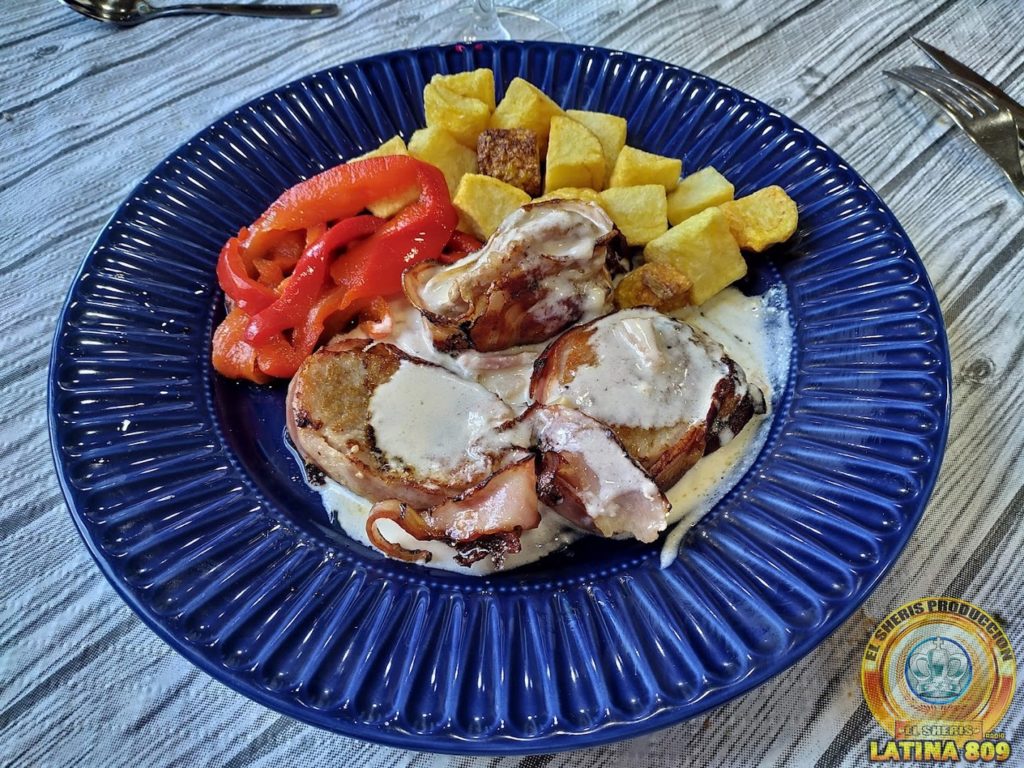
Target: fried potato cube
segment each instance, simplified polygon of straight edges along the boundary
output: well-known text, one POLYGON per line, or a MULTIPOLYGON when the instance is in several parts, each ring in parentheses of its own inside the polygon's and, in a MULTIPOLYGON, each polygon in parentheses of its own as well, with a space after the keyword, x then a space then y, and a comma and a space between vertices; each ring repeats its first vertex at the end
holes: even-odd
POLYGON ((733 200, 734 186, 714 168, 709 166, 682 179, 674 191, 668 195, 668 219, 673 226, 703 210, 733 200))
POLYGON ((615 165, 618 156, 625 144, 627 133, 627 123, 624 118, 614 115, 596 112, 577 110, 566 110, 567 116, 587 127, 598 139, 601 144, 605 162, 605 170, 604 179, 607 184, 615 165))
POLYGON ((478 135, 487 128, 491 113, 486 103, 477 99, 460 95, 439 83, 431 82, 424 88, 423 97, 427 127, 440 128, 449 132, 458 141, 465 146, 475 149, 478 135))
POLYGON ((395 135, 375 149, 353 159, 358 160, 382 156, 405 155, 409 154, 405 142, 400 135, 395 135))
POLYGON ((409 141, 408 150, 413 157, 438 167, 445 177, 450 194, 454 195, 463 174, 476 173, 477 167, 476 152, 462 145, 447 132, 441 129, 428 127, 415 132, 409 141))
POLYGON ((627 273, 617 285, 614 292, 614 300, 617 307, 623 309, 641 306, 650 306, 662 312, 669 312, 690 304, 691 280, 684 274, 668 264, 658 263, 647 263, 627 273))
POLYGON ((495 230, 508 214, 530 201, 530 197, 523 190, 492 177, 479 174, 466 174, 462 178, 453 200, 462 222, 470 227, 470 232, 479 238, 486 240, 495 230))
POLYGON ((650 184, 628 187, 616 187, 607 189, 599 193, 601 203, 617 228, 630 246, 642 246, 665 233, 668 228, 667 221, 667 207, 665 189, 660 184, 650 184))
POLYGON ((558 199, 565 200, 581 200, 592 203, 604 208, 604 205, 598 192, 589 188, 567 187, 554 190, 535 199, 534 202, 541 202, 558 199))
POLYGON ((549 142, 546 159, 545 191, 566 187, 587 187, 597 190, 602 188, 604 177, 604 154, 598 138, 583 125, 567 117, 558 115, 551 117, 549 142))
POLYGON ((489 128, 528 128, 536 133, 540 150, 542 154, 547 150, 550 120, 554 115, 565 115, 561 108, 545 94, 529 82, 520 78, 514 78, 490 118, 489 128))
POLYGON ((523 190, 532 197, 541 193, 541 176, 540 155, 536 134, 530 129, 514 128, 512 129, 487 129, 480 134, 477 145, 478 171, 482 174, 494 177, 523 190))
MULTIPOLYGON (((368 205, 368 210, 375 216, 382 218, 390 218, 407 205, 419 198, 419 191, 414 187, 406 191, 391 197, 376 201, 368 205)), ((409 155, 406 144, 401 136, 396 135, 377 148, 352 160, 360 160, 374 157, 400 155, 409 155)))
POLYGON ((760 252, 771 246, 788 240, 796 230, 798 222, 798 213, 796 204, 780 186, 769 186, 737 200, 721 204, 719 208, 727 218, 732 234, 742 249, 760 252))
POLYGON ((747 273, 747 266, 731 233, 727 217, 718 207, 707 209, 685 220, 646 245, 643 252, 645 262, 655 264, 668 264, 686 275, 692 283, 690 294, 692 304, 699 305, 747 273))
POLYGON ((431 82, 439 84, 461 96, 477 99, 487 105, 489 111, 493 112, 496 106, 493 70, 486 68, 479 68, 475 70, 448 75, 437 74, 431 78, 431 82))
POLYGON ((676 188, 682 168, 681 160, 653 154, 628 146, 624 146, 618 156, 607 186, 612 187, 624 187, 651 184, 661 184, 668 193, 676 188))

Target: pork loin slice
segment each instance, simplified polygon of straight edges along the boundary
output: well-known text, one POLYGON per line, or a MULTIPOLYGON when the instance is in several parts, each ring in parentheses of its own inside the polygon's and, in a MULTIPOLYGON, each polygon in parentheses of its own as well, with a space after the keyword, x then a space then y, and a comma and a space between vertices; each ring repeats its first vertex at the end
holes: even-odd
POLYGON ((439 366, 411 357, 394 346, 365 339, 347 339, 319 350, 304 361, 288 388, 287 417, 290 436, 303 458, 369 501, 397 500, 421 509, 437 506, 486 480, 497 471, 527 456, 528 436, 521 441, 516 432, 501 427, 514 419, 515 413, 490 391, 439 366))
POLYGON ((509 215, 481 249, 450 265, 424 261, 407 270, 402 281, 407 298, 426 318, 437 350, 454 351, 471 348, 485 353, 545 341, 582 318, 602 314, 612 287, 607 262, 615 260, 608 248, 617 234, 611 220, 599 206, 584 201, 552 200, 523 206, 509 215))
POLYGON ((647 471, 661 490, 667 490, 703 456, 735 436, 755 414, 765 410, 763 393, 747 382, 745 374, 720 345, 687 324, 645 307, 620 311, 567 331, 547 348, 538 359, 531 380, 531 397, 539 403, 571 406, 609 426, 629 454, 647 471))
POLYGON ((573 408, 562 406, 543 406, 534 404, 522 417, 528 422, 542 456, 537 486, 540 499, 561 516, 583 529, 606 537, 627 536, 646 542, 653 542, 666 527, 670 504, 649 475, 629 455, 609 427, 573 408))

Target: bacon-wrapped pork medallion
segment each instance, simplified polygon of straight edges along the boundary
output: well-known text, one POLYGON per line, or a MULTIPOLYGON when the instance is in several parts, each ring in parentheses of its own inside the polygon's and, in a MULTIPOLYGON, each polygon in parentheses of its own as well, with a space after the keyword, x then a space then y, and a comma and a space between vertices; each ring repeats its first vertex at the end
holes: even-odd
POLYGON ((646 542, 654 541, 666 525, 670 504, 650 476, 631 458, 609 428, 576 409, 557 405, 547 406, 534 405, 522 417, 528 423, 541 456, 537 490, 543 502, 563 517, 582 529, 608 537, 624 535, 646 542))
POLYGON ((515 413, 492 392, 439 366, 409 356, 393 345, 362 339, 347 339, 322 349, 305 360, 289 387, 287 409, 289 434, 303 458, 374 504, 365 527, 370 541, 389 556, 409 560, 429 560, 428 551, 409 550, 388 540, 377 527, 382 519, 392 520, 415 539, 442 541, 458 551, 457 560, 466 565, 490 554, 499 568, 506 554, 520 551, 519 535, 540 523, 534 454, 527 449, 531 439, 527 428, 515 420, 515 413))
POLYGON ((287 413, 290 436, 304 458, 347 487, 372 502, 394 499, 420 509, 431 508, 473 488, 527 455, 529 436, 504 428, 516 414, 492 392, 439 366, 412 357, 390 344, 351 338, 327 347, 308 357, 292 381, 288 394, 287 413))
POLYGON ((481 249, 448 266, 429 261, 416 265, 405 272, 402 283, 408 300, 427 318, 436 348, 449 351, 471 348, 485 353, 546 340, 581 319, 602 313, 612 287, 608 267, 610 245, 617 234, 610 217, 597 205, 582 201, 554 200, 527 205, 509 215, 481 249))
POLYGON ((530 396, 539 403, 570 406, 609 426, 629 454, 645 469, 663 491, 669 488, 703 456, 733 438, 754 415, 765 411, 763 393, 748 382, 742 368, 726 355, 721 346, 688 325, 646 308, 620 311, 568 331, 549 346, 537 361, 531 382, 530 396))

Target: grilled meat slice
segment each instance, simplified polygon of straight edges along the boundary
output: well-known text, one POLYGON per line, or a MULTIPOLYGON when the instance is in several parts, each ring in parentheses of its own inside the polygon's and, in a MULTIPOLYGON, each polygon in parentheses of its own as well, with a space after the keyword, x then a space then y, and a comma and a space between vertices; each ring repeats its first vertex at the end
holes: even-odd
POLYGON ((765 412, 763 393, 747 381, 744 373, 720 345, 688 325, 645 307, 620 311, 572 329, 553 342, 537 360, 531 382, 530 395, 537 403, 567 405, 608 425, 630 455, 648 472, 662 490, 668 489, 705 454, 715 450, 738 433, 755 414, 765 412))
POLYGON ((609 247, 617 234, 612 222, 599 206, 582 201, 553 200, 524 206, 509 215, 481 249, 448 266, 426 261, 407 270, 402 281, 409 301, 422 312, 429 324, 435 346, 444 352, 470 348, 487 352, 544 341, 583 318, 603 313, 612 286, 607 263, 615 261, 609 247))
POLYGON ((348 339, 315 352, 304 363, 290 384, 287 402, 288 433, 303 457, 334 479, 370 501, 397 500, 421 509, 437 506, 480 483, 499 470, 527 455, 514 433, 501 428, 516 415, 500 399, 481 386, 440 367, 412 357, 392 345, 364 339, 348 339))

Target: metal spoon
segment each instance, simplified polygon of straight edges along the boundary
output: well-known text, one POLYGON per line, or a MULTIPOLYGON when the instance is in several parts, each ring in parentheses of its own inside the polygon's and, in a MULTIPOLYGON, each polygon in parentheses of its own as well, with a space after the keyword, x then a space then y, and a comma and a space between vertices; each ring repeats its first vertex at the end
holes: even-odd
POLYGON ((262 5, 244 4, 199 3, 168 6, 160 8, 152 6, 147 0, 60 0, 68 7, 92 19, 122 26, 133 26, 149 20, 163 16, 194 15, 203 14, 234 15, 269 18, 302 18, 306 19, 325 18, 337 15, 338 7, 334 4, 316 4, 294 5, 266 4, 262 5))

